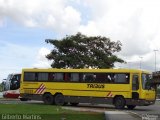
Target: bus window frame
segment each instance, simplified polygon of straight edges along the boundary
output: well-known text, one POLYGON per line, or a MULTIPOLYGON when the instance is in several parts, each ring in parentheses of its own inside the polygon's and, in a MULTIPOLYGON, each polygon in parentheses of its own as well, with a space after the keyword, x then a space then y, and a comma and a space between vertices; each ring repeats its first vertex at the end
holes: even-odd
MULTIPOLYGON (((28 82, 56 82, 71 83, 95 83, 110 84, 130 84, 131 73, 127 72, 126 73, 112 72, 25 72, 24 71, 23 81, 28 82), (124 74, 128 75, 128 82, 108 82, 107 78, 106 78, 106 80, 100 82, 96 81, 96 77, 94 81, 85 81, 83 80, 84 74, 91 74, 95 75, 100 74, 106 74, 106 77, 107 77, 107 75, 112 74, 124 74), (62 73, 63 75, 63 80, 59 81, 54 80, 56 79, 52 79, 49 78, 50 74, 55 74, 58 73, 62 73), (67 79, 66 81, 65 76, 66 74, 69 78, 69 75, 71 78, 71 74, 73 73, 78 73, 79 75, 79 81, 71 81, 70 77, 69 79, 67 79), (38 81, 38 74, 41 73, 48 73, 48 78, 49 79, 45 80, 38 81), (35 75, 35 80, 26 80, 24 79, 25 77, 25 73, 34 73, 35 75)), ((53 77, 55 78, 55 76, 53 77)))

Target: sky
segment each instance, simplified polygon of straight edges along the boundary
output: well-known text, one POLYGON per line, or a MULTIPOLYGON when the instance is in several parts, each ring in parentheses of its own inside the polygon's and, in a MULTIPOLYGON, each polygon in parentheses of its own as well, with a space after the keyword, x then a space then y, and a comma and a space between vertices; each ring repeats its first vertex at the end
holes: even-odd
POLYGON ((122 48, 121 52, 116 53, 116 55, 126 61, 126 64, 115 64, 115 68, 126 68, 143 69, 151 71, 160 70, 160 13, 159 15, 160 7, 160 0, 0 0, 0 82, 10 73, 17 73, 21 72, 22 68, 49 68, 52 61, 48 61, 45 57, 54 47, 50 44, 45 43, 45 39, 60 39, 68 35, 72 35, 78 32, 90 36, 104 36, 114 41, 120 40, 122 44, 122 48), (155 60, 156 62, 156 68, 155 65, 155 60))

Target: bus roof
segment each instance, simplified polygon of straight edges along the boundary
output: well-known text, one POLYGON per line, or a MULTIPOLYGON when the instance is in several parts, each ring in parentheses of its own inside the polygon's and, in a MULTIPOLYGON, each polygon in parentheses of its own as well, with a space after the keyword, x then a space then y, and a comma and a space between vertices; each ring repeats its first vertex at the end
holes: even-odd
POLYGON ((22 71, 29 72, 117 72, 124 73, 128 72, 129 74, 129 72, 134 73, 141 73, 139 72, 144 73, 151 73, 149 71, 136 69, 86 69, 88 68, 80 69, 65 69, 51 68, 46 69, 32 68, 24 68, 26 69, 22 69, 22 71))

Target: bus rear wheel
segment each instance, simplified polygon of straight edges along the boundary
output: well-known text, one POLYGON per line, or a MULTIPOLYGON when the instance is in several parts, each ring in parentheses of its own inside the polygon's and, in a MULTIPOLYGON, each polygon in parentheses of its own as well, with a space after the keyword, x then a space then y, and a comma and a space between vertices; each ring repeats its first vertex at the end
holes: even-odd
POLYGON ((124 109, 125 105, 125 99, 121 96, 119 96, 114 99, 114 104, 116 109, 124 109))
POLYGON ((55 105, 61 106, 65 104, 64 96, 61 94, 56 94, 54 97, 54 101, 55 105))
POLYGON ((80 103, 71 103, 70 102, 71 106, 76 106, 80 103))
POLYGON ((127 108, 130 110, 134 109, 136 106, 137 105, 127 105, 127 108))
POLYGON ((43 95, 43 102, 48 105, 54 104, 53 103, 53 99, 54 101, 52 94, 48 93, 47 93, 43 95))
POLYGON ((28 99, 26 98, 20 98, 21 101, 28 101, 28 99))

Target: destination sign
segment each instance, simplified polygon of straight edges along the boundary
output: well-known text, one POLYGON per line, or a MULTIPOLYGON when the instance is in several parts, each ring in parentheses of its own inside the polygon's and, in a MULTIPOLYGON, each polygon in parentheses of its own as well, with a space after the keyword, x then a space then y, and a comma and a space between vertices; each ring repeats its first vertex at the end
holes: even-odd
POLYGON ((88 85, 87 83, 87 88, 105 88, 105 86, 106 85, 102 84, 90 83, 88 85))

